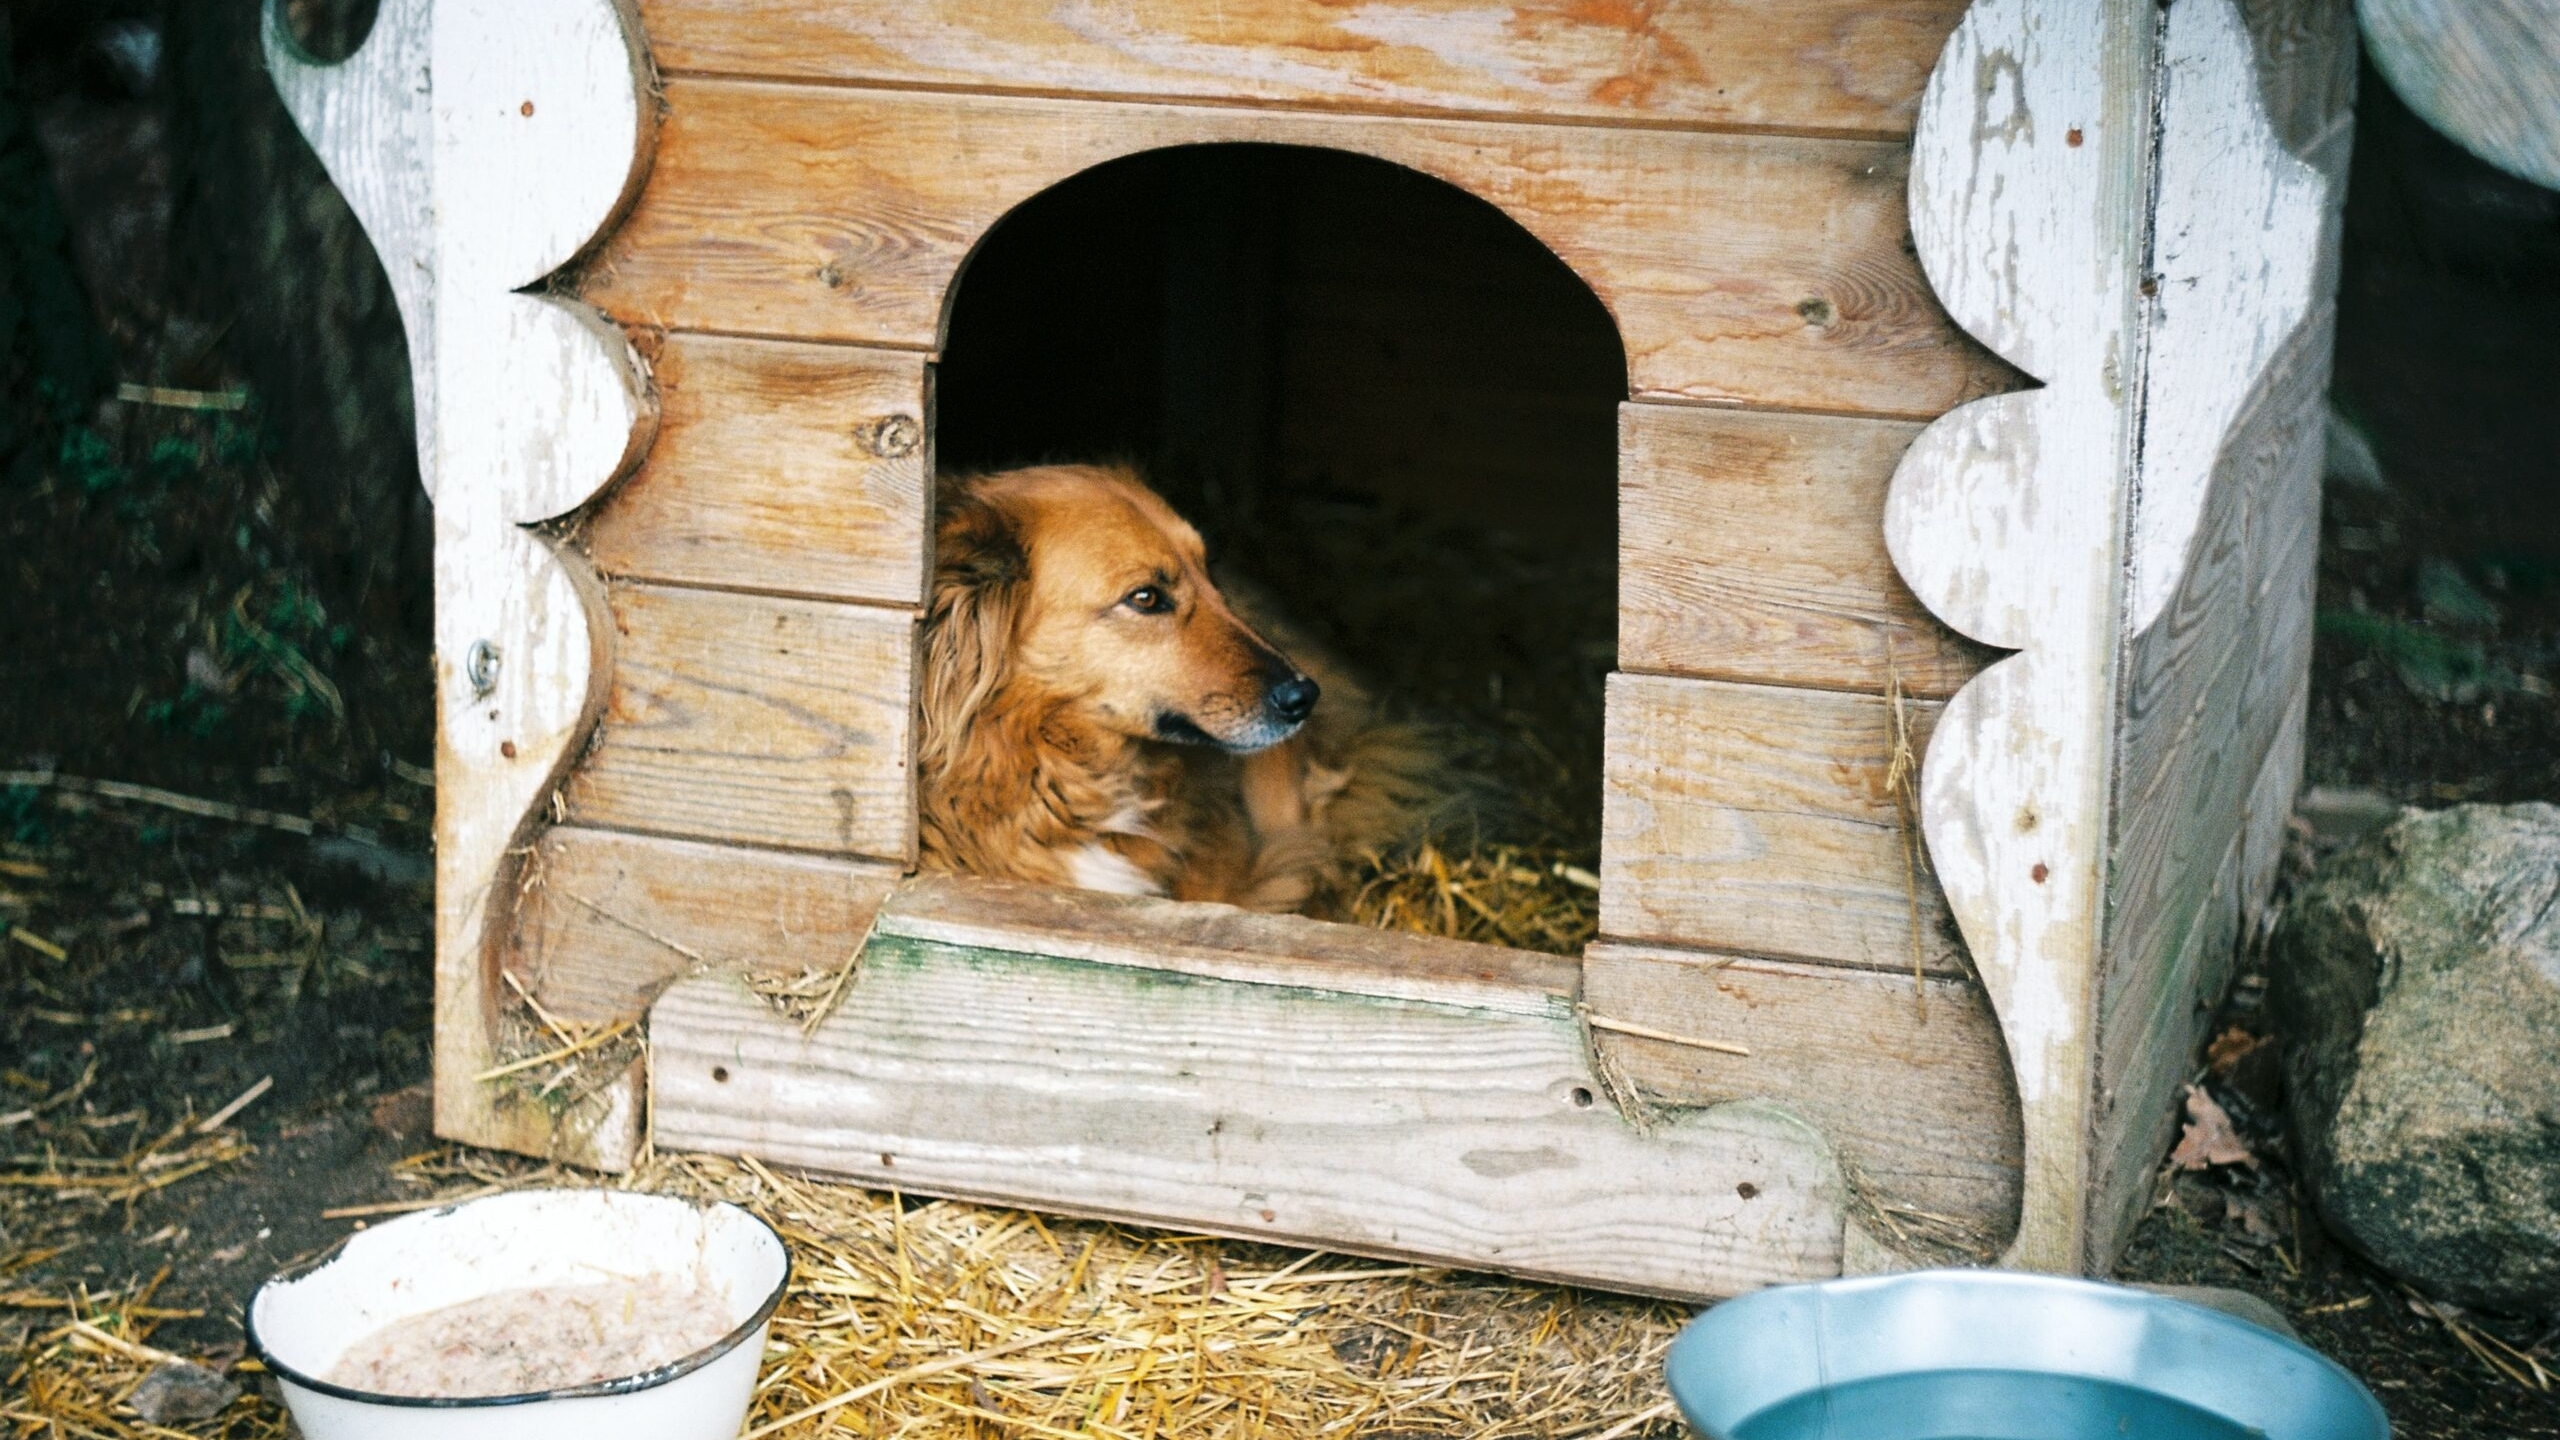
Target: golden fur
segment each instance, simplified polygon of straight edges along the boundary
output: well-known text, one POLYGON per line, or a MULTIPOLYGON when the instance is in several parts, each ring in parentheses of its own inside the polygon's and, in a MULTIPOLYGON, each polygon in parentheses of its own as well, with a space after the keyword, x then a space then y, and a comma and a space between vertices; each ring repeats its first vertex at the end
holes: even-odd
POLYGON ((1045 466, 945 482, 937 519, 935 575, 925 628, 918 753, 921 848, 924 869, 1286 910, 1302 909, 1347 859, 1395 844, 1415 828, 1428 797, 1430 763, 1410 733, 1374 724, 1355 684, 1300 645, 1284 655, 1269 619, 1249 620, 1209 576, 1200 535, 1125 467, 1045 466), (1314 679, 1322 688, 1311 714, 1296 706, 1314 679))

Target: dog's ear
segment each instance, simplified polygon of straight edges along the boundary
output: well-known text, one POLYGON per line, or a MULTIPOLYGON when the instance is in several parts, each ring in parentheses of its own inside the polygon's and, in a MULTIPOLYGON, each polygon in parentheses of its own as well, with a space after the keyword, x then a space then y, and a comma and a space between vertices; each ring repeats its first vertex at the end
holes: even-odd
POLYGON ((948 493, 937 517, 933 587, 924 627, 925 669, 921 707, 920 761, 937 771, 955 755, 977 714, 1008 680, 1015 628, 1028 575, 1028 560, 1019 532, 1007 515, 963 485, 948 493))

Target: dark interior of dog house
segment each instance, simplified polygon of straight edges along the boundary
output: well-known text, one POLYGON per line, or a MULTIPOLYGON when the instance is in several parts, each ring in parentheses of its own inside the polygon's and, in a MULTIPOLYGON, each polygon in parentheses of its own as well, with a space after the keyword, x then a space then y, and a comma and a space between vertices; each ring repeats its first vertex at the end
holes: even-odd
POLYGON ((1614 657, 1617 404, 1626 396, 1625 358, 1611 315, 1563 261, 1491 204, 1419 172, 1353 154, 1276 146, 1219 144, 1144 153, 1088 171, 1021 204, 982 243, 956 285, 936 382, 936 466, 947 475, 1044 462, 1130 461, 1205 534, 1216 570, 1279 596, 1290 621, 1353 668, 1392 716, 1434 727, 1474 798, 1416 854, 1382 858, 1359 892, 1340 897, 1341 917, 1395 925, 1403 911, 1449 911, 1472 938, 1571 953, 1587 939, 1598 845, 1602 683, 1614 657))

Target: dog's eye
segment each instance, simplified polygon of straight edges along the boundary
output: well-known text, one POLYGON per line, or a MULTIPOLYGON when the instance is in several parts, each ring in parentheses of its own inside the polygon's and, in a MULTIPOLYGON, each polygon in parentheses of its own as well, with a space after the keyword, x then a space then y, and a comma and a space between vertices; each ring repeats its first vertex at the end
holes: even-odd
POLYGON ((1121 603, 1134 611, 1143 614, 1159 614, 1171 611, 1174 607, 1172 599, 1160 588, 1153 586, 1142 586, 1126 595, 1121 603))

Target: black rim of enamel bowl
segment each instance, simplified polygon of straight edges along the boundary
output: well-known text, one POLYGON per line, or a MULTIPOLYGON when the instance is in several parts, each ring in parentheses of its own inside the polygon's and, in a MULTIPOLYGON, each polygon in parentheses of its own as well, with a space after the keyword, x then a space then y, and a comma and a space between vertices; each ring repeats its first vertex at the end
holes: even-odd
MULTIPOLYGON (((337 1398, 366 1404, 410 1408, 471 1408, 522 1405, 557 1400, 630 1394, 667 1384, 717 1361, 755 1334, 774 1314, 788 1286, 794 1258, 776 1228, 752 1212, 726 1201, 710 1206, 690 1206, 698 1211, 732 1209, 765 1231, 783 1260, 781 1274, 752 1314, 722 1338, 677 1360, 628 1376, 579 1385, 493 1396, 413 1396, 361 1390, 320 1379, 278 1359, 265 1343, 257 1328, 257 1299, 270 1287, 298 1280, 334 1262, 345 1247, 365 1231, 352 1232, 319 1253, 276 1272, 258 1286, 244 1310, 243 1326, 248 1350, 268 1371, 300 1388, 337 1398)), ((470 1205, 504 1197, 493 1196, 458 1202, 420 1213, 419 1218, 443 1217, 470 1205)), ((625 1192, 556 1189, 544 1191, 521 1191, 514 1194, 629 1194, 625 1192)), ((656 1203, 689 1204, 672 1196, 631 1196, 656 1203)))

